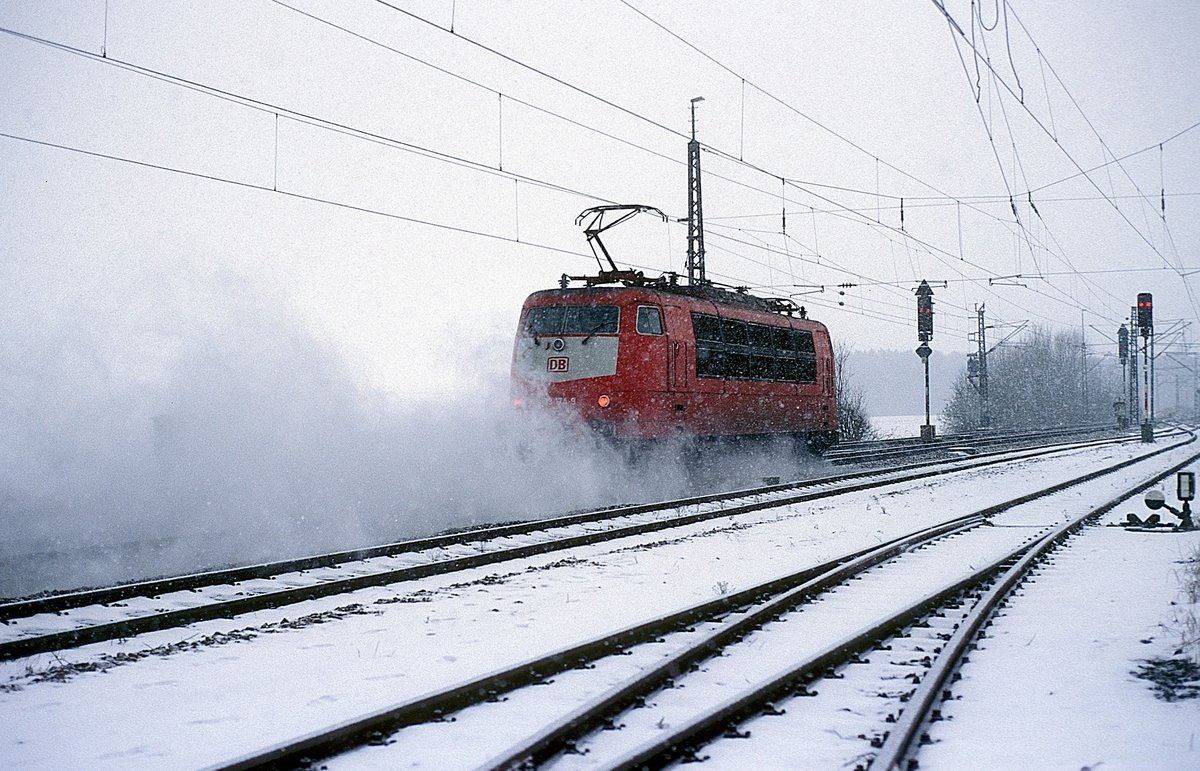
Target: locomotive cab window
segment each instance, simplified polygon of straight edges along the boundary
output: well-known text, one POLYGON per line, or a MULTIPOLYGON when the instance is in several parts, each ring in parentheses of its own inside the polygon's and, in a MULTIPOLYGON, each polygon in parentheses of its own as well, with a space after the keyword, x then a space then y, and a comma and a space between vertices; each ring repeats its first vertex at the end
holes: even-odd
POLYGON ((663 334, 663 326, 661 313, 658 308, 646 306, 637 307, 636 330, 639 334, 648 335, 659 335, 663 334))
POLYGON ((614 305, 560 305, 532 307, 527 313, 524 328, 525 334, 534 337, 558 335, 578 335, 617 334, 620 309, 614 305))

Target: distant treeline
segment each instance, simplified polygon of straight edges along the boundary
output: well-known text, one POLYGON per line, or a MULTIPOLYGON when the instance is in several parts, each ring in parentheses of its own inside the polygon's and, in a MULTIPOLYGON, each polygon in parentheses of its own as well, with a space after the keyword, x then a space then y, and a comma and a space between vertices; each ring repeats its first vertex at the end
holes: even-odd
MULTIPOLYGON (((1123 397, 1121 368, 1111 353, 1089 352, 1084 360, 1079 332, 1052 333, 1044 328, 1033 328, 1021 337, 994 350, 988 357, 988 411, 994 428, 1048 427, 1089 423, 1115 422, 1113 402, 1123 397)), ((949 401, 942 411, 942 422, 946 431, 972 430, 980 425, 981 401, 977 386, 969 380, 965 369, 959 369, 949 401)))

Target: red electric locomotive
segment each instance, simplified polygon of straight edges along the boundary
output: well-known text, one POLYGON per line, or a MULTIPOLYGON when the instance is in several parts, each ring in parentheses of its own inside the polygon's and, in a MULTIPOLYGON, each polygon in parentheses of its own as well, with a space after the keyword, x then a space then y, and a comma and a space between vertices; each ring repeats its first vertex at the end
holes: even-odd
MULTIPOLYGON (((828 330, 791 302, 718 288, 710 283, 681 286, 673 275, 649 281, 639 272, 618 270, 609 257, 612 268, 596 277, 563 278, 560 288, 530 294, 522 308, 512 364, 514 402, 545 402, 563 405, 597 433, 619 441, 660 440, 675 437, 727 437, 757 435, 793 435, 819 450, 835 443, 838 431, 833 354, 828 330), (584 287, 570 288, 572 279, 585 281, 584 287)), ((588 232, 593 241, 598 230, 588 232)))

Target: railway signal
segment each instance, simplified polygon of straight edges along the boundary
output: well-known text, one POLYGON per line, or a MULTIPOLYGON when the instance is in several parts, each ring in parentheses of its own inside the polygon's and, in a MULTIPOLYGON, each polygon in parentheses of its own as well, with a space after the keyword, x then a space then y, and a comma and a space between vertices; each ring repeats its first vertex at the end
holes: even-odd
POLYGON ((916 291, 917 299, 917 316, 918 338, 922 343, 927 342, 933 337, 933 291, 926 280, 922 280, 916 291))
MULTIPOLYGON (((1145 506, 1153 511, 1164 509, 1176 515, 1181 521, 1174 527, 1178 531, 1188 531, 1196 529, 1189 502, 1195 498, 1195 472, 1181 471, 1177 475, 1177 497, 1182 504, 1179 509, 1166 502, 1166 496, 1162 490, 1155 488, 1146 492, 1144 499, 1145 506)), ((1146 524, 1154 525, 1158 523, 1143 522, 1134 515, 1130 514, 1127 519, 1127 524, 1139 525, 1146 524)), ((1157 519, 1155 514, 1151 519, 1157 519)))
POLYGON ((921 438, 925 441, 933 441, 935 437, 935 429, 930 420, 930 401, 929 360, 932 350, 928 344, 933 335, 933 291, 926 280, 922 280, 916 290, 917 302, 917 326, 919 345, 915 352, 922 360, 924 368, 925 408, 925 423, 921 428, 921 438))
MULTIPOLYGON (((1142 340, 1142 368, 1143 386, 1142 393, 1143 405, 1141 429, 1141 438, 1143 442, 1153 442, 1154 406, 1154 378, 1153 373, 1154 357, 1153 302, 1151 293, 1143 292, 1137 294, 1136 314, 1137 324, 1142 340)), ((1136 350, 1134 357, 1136 361, 1136 350)))
POLYGON ((1122 381, 1121 398, 1114 402, 1114 415, 1119 428, 1124 429, 1128 427, 1130 421, 1129 408, 1125 398, 1129 397, 1127 382, 1127 367, 1129 360, 1129 347, 1130 333, 1127 325, 1123 324, 1118 329, 1117 336, 1119 361, 1122 369, 1122 381))
POLYGON ((1139 293, 1137 296, 1138 326, 1141 331, 1142 337, 1150 337, 1153 333, 1153 306, 1151 293, 1139 293))

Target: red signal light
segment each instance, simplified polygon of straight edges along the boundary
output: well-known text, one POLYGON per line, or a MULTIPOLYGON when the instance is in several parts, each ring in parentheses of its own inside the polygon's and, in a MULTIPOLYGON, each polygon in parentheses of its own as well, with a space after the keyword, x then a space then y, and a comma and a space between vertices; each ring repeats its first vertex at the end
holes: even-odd
POLYGON ((1139 293, 1137 296, 1137 322, 1143 337, 1149 336, 1152 332, 1153 326, 1153 306, 1151 293, 1139 293))

